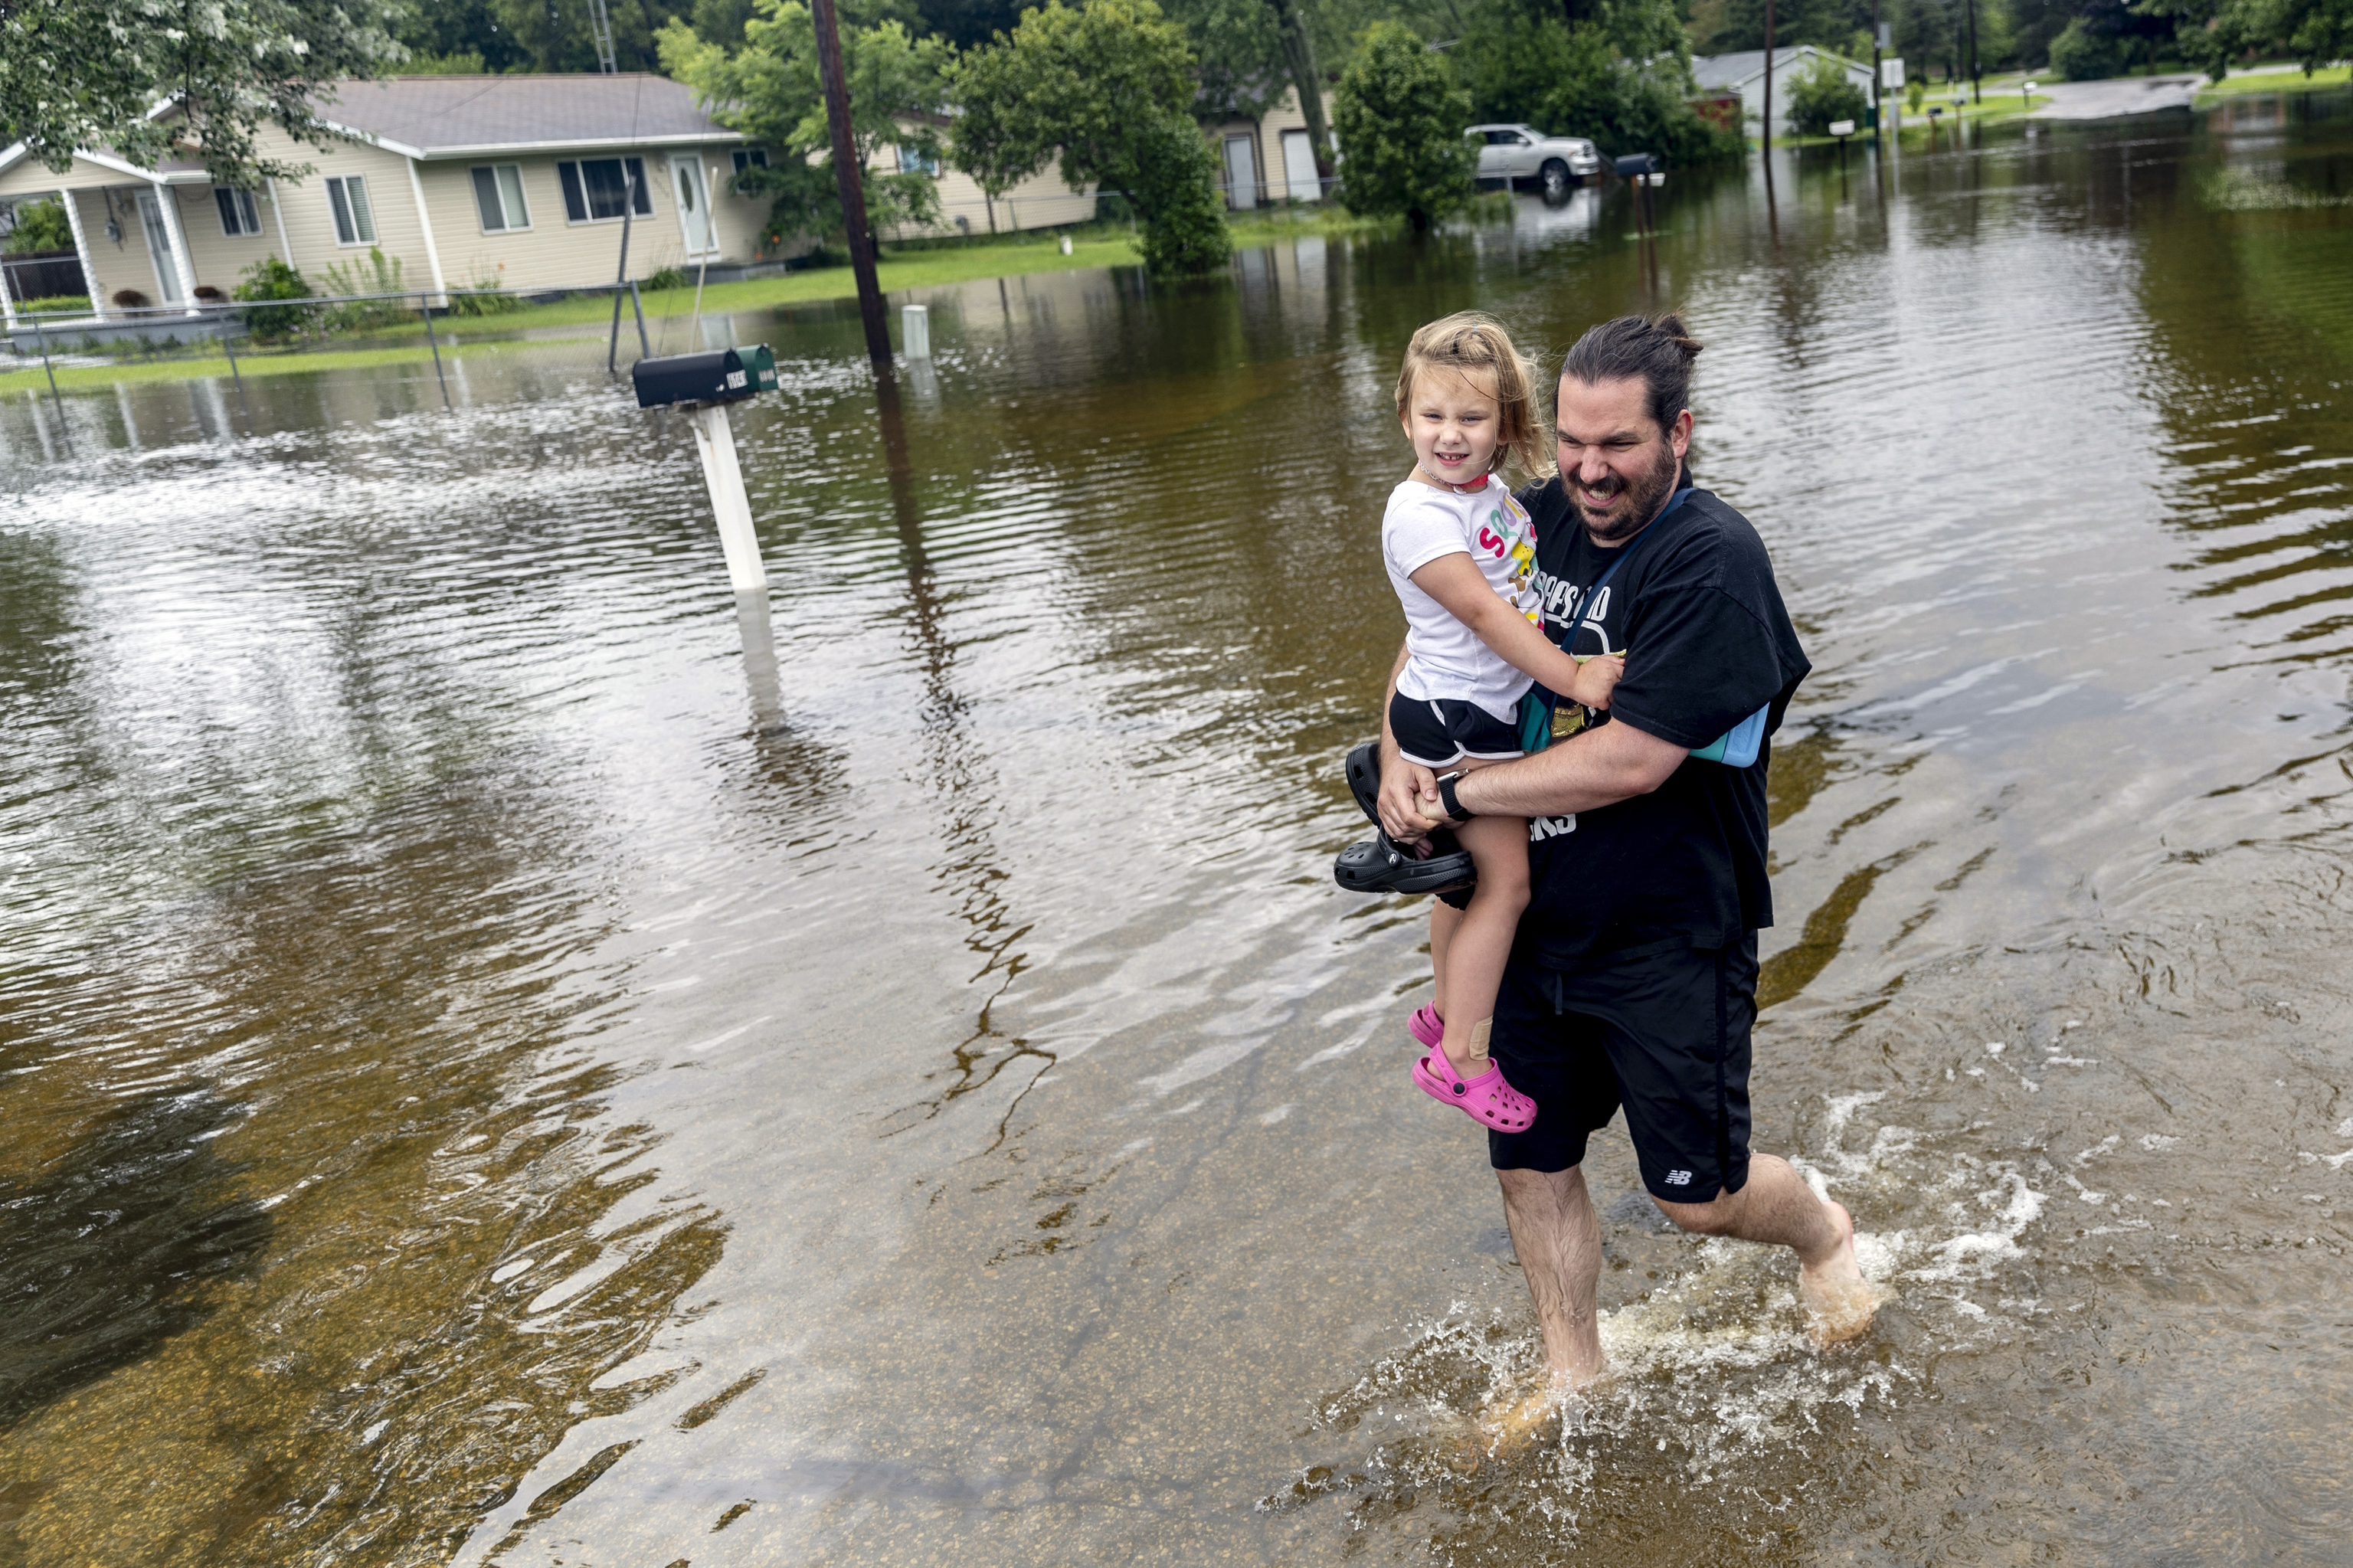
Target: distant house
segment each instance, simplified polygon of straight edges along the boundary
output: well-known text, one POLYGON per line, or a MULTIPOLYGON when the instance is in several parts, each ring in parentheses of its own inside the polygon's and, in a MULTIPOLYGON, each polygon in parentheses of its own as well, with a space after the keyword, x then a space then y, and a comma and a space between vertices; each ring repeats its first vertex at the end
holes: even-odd
MULTIPOLYGON (((1200 123, 1218 155, 1219 185, 1229 209, 1248 210, 1268 202, 1315 202, 1327 193, 1329 184, 1319 176, 1296 87, 1291 87, 1261 117, 1207 117, 1200 123)), ((1332 115, 1331 95, 1324 93, 1324 110, 1327 127, 1332 115)))
MULTIPOLYGON (((1762 124, 1766 54, 1762 49, 1693 58, 1693 74, 1704 95, 1711 97, 1736 94, 1742 101, 1742 121, 1751 126, 1762 124)), ((1788 83, 1818 58, 1827 60, 1839 68, 1869 97, 1873 80, 1871 67, 1808 44, 1774 50, 1773 66, 1775 90, 1773 132, 1778 135, 1789 134, 1788 83)))
POLYGON ((734 173, 765 154, 709 118, 685 86, 650 74, 410 77, 341 84, 323 115, 356 139, 313 149, 266 126, 259 140, 262 154, 313 165, 309 176, 241 191, 216 185, 185 148, 149 172, 101 149, 79 152, 66 173, 52 172, 19 145, 0 154, 0 203, 63 196, 96 316, 186 310, 233 289, 247 268, 274 255, 322 289, 327 266, 365 257, 372 247, 402 262, 404 287, 433 291, 491 283, 522 291, 610 282, 617 274, 624 206, 632 208, 628 273, 638 280, 665 267, 738 267, 755 257, 767 199, 732 193, 734 173))
MULTIPOLYGON (((1018 183, 1001 197, 991 199, 974 178, 937 158, 922 155, 911 136, 909 144, 878 144, 866 164, 867 174, 926 173, 934 178, 941 206, 938 227, 887 226, 877 234, 882 241, 955 234, 986 234, 1092 222, 1096 215, 1096 186, 1092 181, 1074 193, 1063 179, 1059 154, 1039 173, 1018 183)), ((908 132, 928 128, 944 141, 953 122, 945 116, 908 115, 898 122, 908 132)))

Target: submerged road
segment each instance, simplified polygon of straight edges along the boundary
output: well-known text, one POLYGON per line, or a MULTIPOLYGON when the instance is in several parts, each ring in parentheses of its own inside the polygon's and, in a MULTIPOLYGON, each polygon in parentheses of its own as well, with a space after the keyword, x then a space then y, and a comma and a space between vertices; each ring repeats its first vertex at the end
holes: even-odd
POLYGON ((2028 117, 2036 120, 2092 121, 2171 111, 2190 111, 2200 76, 2194 74, 2085 81, 2037 84, 2037 95, 2047 95, 2052 101, 2028 117))

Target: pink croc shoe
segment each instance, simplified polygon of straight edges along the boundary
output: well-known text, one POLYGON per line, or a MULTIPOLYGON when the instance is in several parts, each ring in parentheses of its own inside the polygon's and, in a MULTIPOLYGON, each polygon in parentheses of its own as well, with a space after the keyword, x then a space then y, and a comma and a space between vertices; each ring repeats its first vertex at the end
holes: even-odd
POLYGON ((1424 1048, 1434 1050, 1442 1043, 1443 1023, 1433 1004, 1423 1004, 1410 1016, 1408 1026, 1410 1036, 1424 1048))
POLYGON ((1509 1086, 1492 1059, 1488 1072, 1469 1080, 1458 1076, 1441 1050, 1433 1047, 1414 1064, 1412 1074, 1415 1083, 1433 1098, 1457 1107, 1489 1128, 1506 1133, 1525 1132, 1532 1124, 1537 1110, 1535 1103, 1509 1086))

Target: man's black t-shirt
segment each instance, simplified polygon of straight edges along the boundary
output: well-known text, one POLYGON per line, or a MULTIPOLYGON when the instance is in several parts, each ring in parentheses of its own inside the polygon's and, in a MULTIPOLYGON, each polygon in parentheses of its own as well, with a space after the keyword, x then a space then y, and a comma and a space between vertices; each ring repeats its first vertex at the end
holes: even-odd
MULTIPOLYGON (((1708 491, 1696 490, 1630 545, 1607 551, 1592 545, 1556 479, 1518 493, 1536 524, 1536 575, 1546 634, 1574 653, 1622 652, 1627 665, 1608 713, 1590 715, 1567 703, 1555 722, 1556 737, 1589 725, 1622 721, 1680 747, 1700 750, 1764 706, 1770 737, 1810 665, 1780 598, 1766 548, 1750 523, 1708 491), (1590 587, 1628 547, 1635 550, 1588 605, 1590 587)), ((1750 768, 1687 758, 1656 791, 1570 818, 1538 819, 1531 824, 1532 900, 1519 929, 1519 956, 1558 969, 1667 941, 1713 948, 1773 923, 1767 874, 1768 739, 1750 768)))

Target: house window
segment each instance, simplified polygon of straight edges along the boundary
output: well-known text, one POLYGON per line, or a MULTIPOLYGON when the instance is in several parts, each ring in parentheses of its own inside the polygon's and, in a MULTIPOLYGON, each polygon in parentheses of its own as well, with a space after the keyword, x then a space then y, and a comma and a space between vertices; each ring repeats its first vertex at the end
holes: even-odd
POLYGON ((920 174, 935 177, 938 173, 938 160, 936 155, 925 154, 917 149, 905 146, 896 148, 898 171, 902 174, 920 174))
POLYGON ((518 164, 510 164, 474 167, 470 170, 482 230, 487 233, 526 229, 531 227, 518 164))
POLYGON ((560 162, 557 165, 569 222, 577 223, 616 219, 622 217, 626 201, 638 216, 651 216, 652 207, 641 159, 633 157, 560 162), (634 200, 625 194, 634 185, 634 200))
POLYGON ((735 150, 732 154, 733 172, 740 175, 748 169, 755 167, 764 169, 769 166, 766 150, 763 148, 735 150))
POLYGON ((363 175, 330 177, 325 183, 338 242, 343 246, 372 245, 376 241, 376 233, 363 175))
POLYGON ((215 193, 225 235, 231 237, 259 235, 260 228, 256 204, 250 192, 216 186, 215 193))

